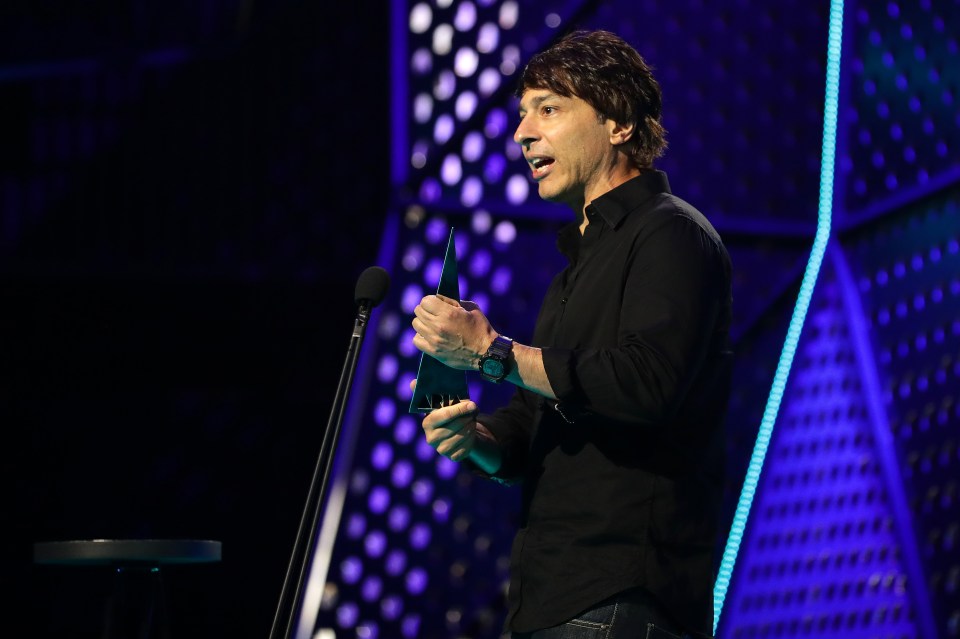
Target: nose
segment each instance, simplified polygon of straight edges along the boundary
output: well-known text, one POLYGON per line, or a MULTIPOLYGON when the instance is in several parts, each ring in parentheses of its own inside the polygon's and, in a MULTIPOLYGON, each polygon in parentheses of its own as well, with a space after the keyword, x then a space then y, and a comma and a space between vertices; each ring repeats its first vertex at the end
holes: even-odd
POLYGON ((527 149, 537 138, 536 134, 529 122, 529 118, 523 117, 520 121, 514 135, 514 141, 527 149))

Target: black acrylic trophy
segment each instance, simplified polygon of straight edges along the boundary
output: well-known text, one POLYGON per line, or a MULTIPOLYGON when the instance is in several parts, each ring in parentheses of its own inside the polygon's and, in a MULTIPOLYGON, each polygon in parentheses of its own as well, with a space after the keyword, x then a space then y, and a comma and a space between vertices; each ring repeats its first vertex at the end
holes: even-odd
MULTIPOLYGON (((417 376, 417 384, 409 408, 409 413, 426 413, 443 406, 451 405, 468 398, 468 392, 465 372, 452 369, 427 354, 422 354, 417 376)), ((437 290, 437 294, 459 301, 460 297, 457 262, 453 229, 451 229, 445 257, 437 290)))

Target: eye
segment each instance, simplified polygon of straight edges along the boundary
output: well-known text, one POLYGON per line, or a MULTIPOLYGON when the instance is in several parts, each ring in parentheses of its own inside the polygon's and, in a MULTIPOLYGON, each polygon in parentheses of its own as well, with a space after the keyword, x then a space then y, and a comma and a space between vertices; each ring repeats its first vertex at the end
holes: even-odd
POLYGON ((544 115, 550 115, 556 111, 556 108, 552 106, 543 106, 541 109, 541 113, 544 115))

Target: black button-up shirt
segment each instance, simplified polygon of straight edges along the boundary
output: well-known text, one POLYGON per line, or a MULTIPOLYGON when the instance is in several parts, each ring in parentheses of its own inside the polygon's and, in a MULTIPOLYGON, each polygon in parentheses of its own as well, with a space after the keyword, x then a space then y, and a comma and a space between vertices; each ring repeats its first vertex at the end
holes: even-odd
POLYGON ((526 632, 562 623, 599 601, 631 587, 644 587, 688 630, 712 632, 713 561, 721 488, 722 422, 729 390, 730 362, 728 338, 731 310, 731 270, 729 258, 716 231, 699 211, 671 194, 665 173, 650 170, 596 199, 586 208, 589 223, 582 238, 576 223, 561 230, 557 243, 570 264, 556 276, 544 298, 532 342, 541 349, 547 375, 559 402, 518 389, 508 406, 480 419, 496 437, 504 458, 498 477, 523 482, 522 526, 513 543, 507 628, 526 632))

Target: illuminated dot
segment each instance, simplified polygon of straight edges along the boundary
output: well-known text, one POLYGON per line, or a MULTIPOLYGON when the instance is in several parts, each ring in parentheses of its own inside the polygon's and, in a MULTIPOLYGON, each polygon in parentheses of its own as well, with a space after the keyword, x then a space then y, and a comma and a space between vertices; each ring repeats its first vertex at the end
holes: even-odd
POLYGON ((489 139, 493 139, 499 137, 505 132, 507 125, 507 117, 506 112, 502 109, 497 108, 491 110, 487 115, 484 127, 484 133, 489 139))
POLYGON ((519 11, 517 3, 512 0, 506 0, 500 7, 498 23, 499 23, 500 27, 506 30, 512 29, 517 23, 519 11))
POLYGON ((432 20, 432 11, 430 7, 427 3, 418 3, 411 9, 409 24, 409 28, 412 33, 418 34, 425 33, 430 27, 432 20))
POLYGON ((421 93, 415 97, 413 106, 414 118, 416 122, 423 124, 431 119, 433 108, 433 99, 429 94, 421 93))
POLYGON ((429 545, 431 538, 431 532, 430 527, 422 523, 418 523, 411 527, 409 535, 410 543, 411 547, 415 550, 423 550, 429 545))
POLYGON ((366 529, 366 520, 360 513, 352 513, 348 519, 346 527, 347 536, 352 539, 357 539, 363 535, 366 529))
POLYGON ((427 225, 425 235, 428 243, 435 245, 441 242, 446 243, 450 232, 450 228, 444 219, 439 218, 432 218, 427 225))
POLYGON ((382 582, 380 578, 374 575, 372 575, 367 577, 361 587, 361 595, 365 601, 371 602, 379 600, 382 590, 382 582))
MULTIPOLYGON (((411 157, 411 164, 416 168, 423 168, 427 161, 427 154, 428 146, 427 142, 421 140, 416 142, 413 146, 411 157)), ((410 228, 415 228, 422 220, 423 215, 421 209, 417 207, 412 207, 407 212, 404 219, 405 224, 410 228)))
POLYGON ((477 176, 472 176, 464 180, 460 200, 464 206, 470 208, 478 204, 481 200, 483 196, 483 185, 481 180, 477 176))
POLYGON ((464 47, 458 50, 455 57, 454 68, 456 75, 462 78, 466 78, 471 76, 476 72, 479 62, 479 56, 472 48, 464 47))
POLYGON ((394 487, 399 488, 405 488, 410 484, 413 479, 414 473, 413 468, 411 463, 405 460, 400 460, 395 464, 391 470, 391 482, 394 487))
POLYGON ((512 161, 516 161, 522 159, 522 149, 520 145, 516 143, 511 139, 508 139, 504 149, 504 153, 507 158, 512 161))
POLYGON ((423 438, 417 440, 415 447, 415 453, 418 459, 425 462, 431 461, 436 453, 431 446, 427 443, 425 439, 423 438))
POLYGON ((434 139, 439 144, 443 144, 447 142, 454 132, 454 122, 452 117, 448 114, 443 114, 437 118, 434 128, 434 139))
POLYGON ((407 287, 403 291, 403 295, 400 296, 400 308, 402 308, 404 313, 411 314, 423 298, 423 289, 419 286, 415 284, 407 284, 407 287))
POLYGON ((383 442, 378 442, 373 448, 371 452, 371 462, 374 468, 381 470, 386 469, 391 463, 393 459, 393 450, 391 446, 383 442))
POLYGON ((444 159, 441 169, 441 178, 446 185, 453 185, 458 183, 462 176, 462 169, 460 157, 454 154, 449 154, 444 159))
POLYGON ((545 24, 550 28, 555 28, 559 27, 561 23, 561 19, 559 15, 555 13, 549 13, 545 18, 545 24))
POLYGON ((400 321, 397 313, 387 312, 381 316, 377 332, 379 336, 385 339, 392 339, 396 336, 400 329, 400 321))
POLYGON ((475 251, 471 257, 468 268, 470 273, 473 277, 482 278, 488 273, 492 263, 491 257, 488 251, 481 249, 476 251, 475 251))
POLYGON ((425 590, 428 584, 428 576, 425 570, 418 567, 413 568, 407 573, 405 581, 406 588, 409 594, 414 595, 422 594, 425 590))
POLYGON ((442 101, 447 100, 453 96, 456 90, 456 76, 453 71, 446 69, 437 74, 435 80, 433 93, 436 98, 442 101))
POLYGON ((377 376, 380 381, 386 383, 392 381, 395 377, 398 371, 399 367, 397 358, 391 354, 387 353, 382 356, 377 367, 377 376))
POLYGON ((342 627, 347 628, 351 628, 355 627, 359 614, 358 607, 353 602, 346 602, 338 607, 336 617, 337 615, 337 623, 342 627))
POLYGON ((388 575, 396 576, 403 572, 406 566, 406 556, 402 550, 392 550, 387 555, 384 564, 385 570, 388 575))
POLYGON ((424 270, 424 280, 430 288, 435 288, 439 283, 442 272, 443 263, 441 259, 437 257, 435 257, 428 262, 424 270))
POLYGON ((482 235, 489 231, 492 225, 492 217, 489 212, 482 210, 476 210, 471 218, 471 227, 474 233, 482 235))
POLYGON ((413 441, 420 429, 415 420, 409 415, 405 415, 398 419, 393 431, 393 438, 400 444, 408 444, 413 441))
POLYGON ((494 240, 503 244, 508 244, 513 242, 516 237, 516 227, 509 221, 505 220, 497 224, 494 230, 494 240))
POLYGON ((388 515, 388 526, 394 531, 398 532, 406 530, 408 528, 410 520, 410 512, 408 508, 402 505, 398 505, 391 509, 388 515))
POLYGON ((374 622, 370 621, 366 621, 357 626, 356 631, 356 635, 357 639, 378 639, 379 634, 378 625, 374 622))
POLYGON ((518 47, 514 45, 510 45, 503 48, 502 59, 500 67, 500 71, 505 75, 511 75, 518 69, 520 62, 520 51, 518 47))
POLYGON ((341 563, 340 567, 341 577, 344 582, 350 584, 357 583, 362 576, 362 563, 357 557, 346 557, 341 563))
POLYGON ((481 158, 483 154, 485 145, 485 139, 483 135, 477 131, 470 131, 464 138, 462 153, 463 159, 469 162, 474 162, 481 158))
POLYGON ((452 41, 454 33, 453 27, 448 24, 441 24, 436 27, 433 33, 432 49, 435 54, 440 55, 444 55, 450 52, 452 48, 452 41))
POLYGON ((454 25, 460 32, 467 31, 473 28, 477 19, 477 12, 474 4, 470 2, 461 2, 458 8, 454 21, 454 25))
MULTIPOLYGON (((419 479, 412 483, 411 489, 413 501, 420 505, 424 505, 430 502, 433 494, 433 485, 428 479, 419 479)), ((428 449, 432 450, 428 444, 428 449)))
POLYGON ((505 158, 501 155, 497 154, 492 154, 487 157, 484 167, 483 175, 486 182, 491 184, 495 184, 500 182, 505 171, 507 163, 505 158))
POLYGON ((364 546, 368 556, 375 558, 382 556, 386 548, 386 535, 381 531, 372 531, 365 538, 364 546))
MULTIPOLYGON (((489 298, 482 292, 476 292, 473 296, 473 302, 476 303, 481 310, 489 308, 489 298)), ((472 386, 468 385, 470 389, 469 396, 480 399, 481 391, 476 389, 472 386)))
POLYGON ((458 96, 455 105, 455 112, 458 119, 464 121, 470 118, 476 110, 478 99, 475 93, 469 91, 465 91, 458 96))
POLYGON ((491 290, 494 294, 501 295, 509 291, 511 280, 511 272, 509 268, 504 266, 496 268, 491 279, 490 286, 491 290))
POLYGON ((476 48, 481 53, 486 54, 494 52, 497 48, 499 44, 499 29, 497 25, 493 23, 486 23, 479 29, 476 48))
POLYGON ((351 480, 351 491, 356 494, 360 494, 365 493, 369 485, 369 476, 364 469, 356 469, 352 475, 351 480))
POLYGON ((396 396, 409 402, 412 396, 412 392, 410 388, 410 383, 415 379, 416 375, 413 371, 406 371, 399 376, 397 380, 397 387, 396 396))
POLYGON ((433 512, 435 520, 440 523, 444 523, 448 520, 450 511, 450 505, 447 501, 440 499, 442 500, 436 500, 433 504, 433 512))
POLYGON ((419 352, 414 345, 412 341, 415 333, 412 327, 406 329, 402 338, 399 340, 398 349, 401 354, 406 357, 411 357, 419 354, 419 352))
POLYGON ((412 614, 405 616, 401 623, 401 633, 408 639, 413 639, 419 636, 420 620, 419 615, 412 614))
POLYGON ((480 73, 478 80, 478 87, 480 94, 484 97, 488 97, 496 91, 500 86, 501 80, 501 76, 498 70, 492 68, 488 68, 480 73))
POLYGON ((376 486, 371 489, 368 499, 368 506, 371 512, 378 514, 385 513, 390 503, 390 494, 388 489, 382 486, 376 486))
POLYGON ((424 48, 419 48, 412 54, 411 63, 411 67, 414 72, 419 75, 427 75, 432 69, 433 57, 429 50, 424 48))
POLYGON ((456 475, 459 465, 455 462, 446 457, 438 456, 437 459, 437 472, 438 476, 444 479, 450 479, 456 475))
POLYGON ((529 185, 525 176, 521 175, 513 175, 508 180, 506 186, 506 196, 508 201, 512 204, 520 204, 526 201, 529 193, 529 185))
POLYGON ((413 271, 419 268, 424 258, 424 252, 422 246, 415 244, 407 248, 401 261, 403 268, 408 271, 413 271))
POLYGON ((436 0, 436 4, 438 8, 444 9, 449 7, 453 4, 453 0, 436 0))
POLYGON ((395 416, 396 410, 394 402, 390 399, 386 398, 382 398, 377 403, 374 413, 375 421, 381 426, 386 426, 390 424, 395 416))
POLYGON ((384 618, 390 621, 397 619, 403 611, 403 603, 401 598, 395 595, 388 595, 381 600, 380 606, 381 612, 384 618))

